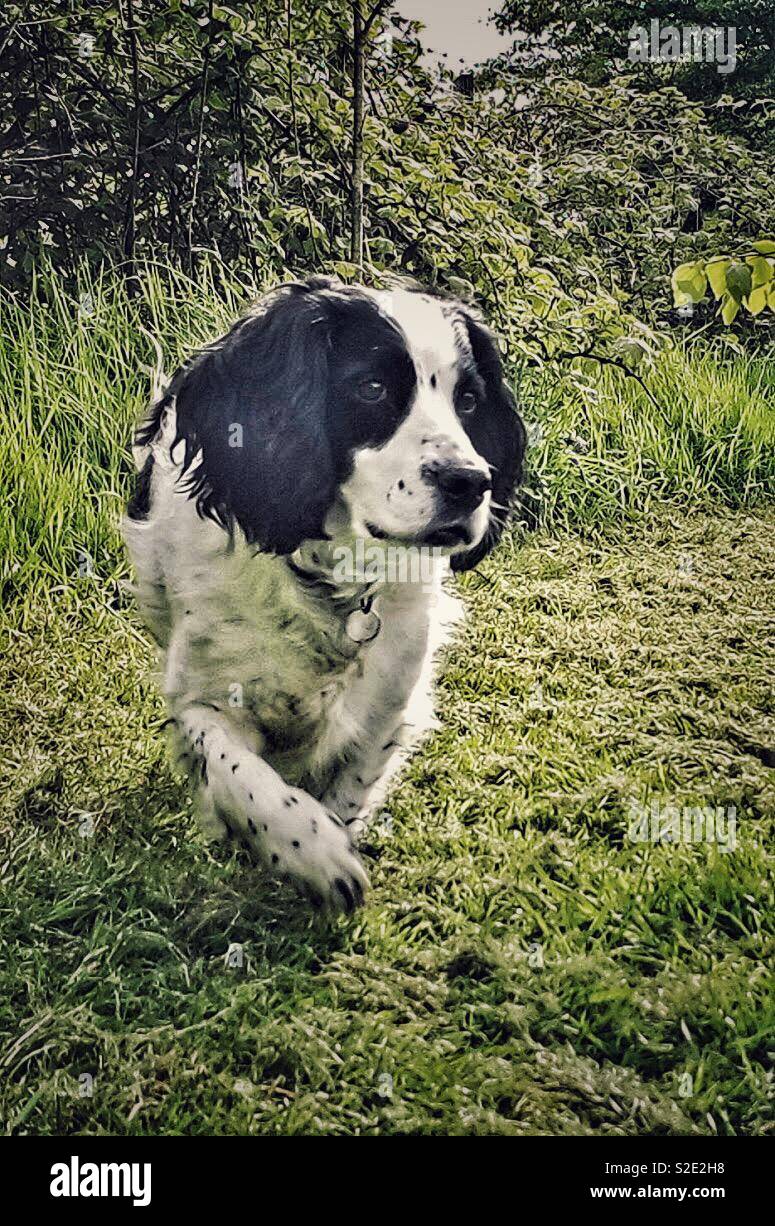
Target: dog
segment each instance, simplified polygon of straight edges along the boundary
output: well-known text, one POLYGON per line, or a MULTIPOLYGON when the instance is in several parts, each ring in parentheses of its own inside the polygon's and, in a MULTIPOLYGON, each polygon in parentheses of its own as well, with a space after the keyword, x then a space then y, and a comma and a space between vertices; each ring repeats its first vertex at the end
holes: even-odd
POLYGON ((174 760, 191 782, 195 814, 207 838, 237 835, 270 871, 294 882, 315 908, 350 913, 363 902, 368 883, 356 840, 410 749, 434 724, 431 690, 433 657, 461 615, 444 577, 473 567, 491 551, 503 531, 520 479, 526 435, 492 335, 474 308, 417 287, 373 289, 317 277, 279 287, 176 372, 138 430, 134 445, 139 474, 123 527, 138 579, 133 588, 143 617, 160 651, 174 760), (358 565, 367 546, 370 566, 358 565))

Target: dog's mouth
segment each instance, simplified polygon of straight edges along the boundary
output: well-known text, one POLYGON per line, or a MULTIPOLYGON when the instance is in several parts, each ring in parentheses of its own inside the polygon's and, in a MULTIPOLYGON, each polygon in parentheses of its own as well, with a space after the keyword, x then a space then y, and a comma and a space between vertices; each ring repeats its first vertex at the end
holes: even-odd
POLYGON ((422 536, 420 543, 434 547, 448 548, 463 544, 469 544, 471 540, 471 535, 467 526, 461 522, 445 525, 432 529, 422 536))
POLYGON ((386 540, 390 539, 389 534, 370 522, 366 522, 365 526, 369 534, 376 539, 382 540, 386 540))
POLYGON ((405 544, 421 545, 439 548, 452 548, 459 545, 467 545, 471 543, 472 537, 468 524, 461 522, 432 526, 425 532, 408 536, 399 536, 387 532, 368 521, 365 526, 372 537, 379 540, 390 540, 405 544))

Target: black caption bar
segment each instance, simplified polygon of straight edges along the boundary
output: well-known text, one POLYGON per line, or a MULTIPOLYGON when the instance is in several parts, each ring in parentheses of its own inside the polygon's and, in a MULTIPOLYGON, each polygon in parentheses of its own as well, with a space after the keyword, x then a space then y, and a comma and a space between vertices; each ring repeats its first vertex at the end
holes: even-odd
MULTIPOLYGON (((15 1189, 14 1200, 28 1210, 43 1211, 50 1223, 75 1212, 81 1217, 130 1214, 133 1219, 155 1221, 171 1214, 221 1212, 231 1203, 255 1204, 256 1212, 267 1211, 266 1198, 290 1197, 295 1214, 307 1195, 314 1206, 324 1188, 334 1197, 337 1172, 349 1179, 353 1159, 305 1149, 302 1167, 299 1155, 267 1153, 265 1137, 214 1137, 76 1138, 6 1138, 0 1150, 0 1169, 5 1190, 15 1189), (303 1171, 303 1179, 292 1176, 293 1170, 303 1171)), ((595 1209, 605 1205, 619 1215, 639 1206, 654 1210, 666 1204, 691 1217, 710 1203, 723 1211, 751 1207, 768 1197, 771 1183, 762 1146, 749 1139, 645 1138, 566 1138, 528 1137, 510 1139, 509 1158, 467 1154, 464 1171, 487 1204, 497 1195, 511 1197, 516 1207, 524 1195, 539 1199, 544 1208, 595 1209)), ((381 1210, 392 1189, 399 1212, 405 1177, 397 1178, 395 1149, 376 1151, 373 1146, 358 1155, 359 1200, 368 1186, 378 1187, 381 1210)), ((448 1194, 459 1195, 460 1168, 452 1175, 446 1158, 434 1172, 432 1154, 426 1149, 422 1155, 423 1187, 436 1206, 448 1194)), ((411 1197, 415 1212, 419 1198, 416 1187, 411 1197)))

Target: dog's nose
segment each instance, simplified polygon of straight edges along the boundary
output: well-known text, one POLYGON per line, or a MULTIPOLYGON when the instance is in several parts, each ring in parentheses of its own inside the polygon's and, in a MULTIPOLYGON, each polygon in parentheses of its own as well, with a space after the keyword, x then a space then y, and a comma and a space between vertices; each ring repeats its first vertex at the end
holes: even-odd
POLYGON ((480 505, 485 494, 491 487, 490 477, 479 469, 469 465, 465 465, 430 461, 421 468, 422 475, 432 483, 436 484, 449 506, 462 513, 470 513, 480 505))

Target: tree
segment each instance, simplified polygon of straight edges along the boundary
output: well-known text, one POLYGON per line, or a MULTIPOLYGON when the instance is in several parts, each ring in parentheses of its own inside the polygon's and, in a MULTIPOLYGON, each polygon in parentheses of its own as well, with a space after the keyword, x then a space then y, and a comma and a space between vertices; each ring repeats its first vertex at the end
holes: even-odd
POLYGON ((350 259, 360 269, 363 264, 363 203, 364 143, 363 139, 365 82, 366 62, 370 36, 380 16, 391 5, 391 0, 378 0, 364 13, 362 0, 352 0, 353 120, 352 161, 351 242, 350 259))
POLYGON ((376 35, 387 5, 359 0, 265 0, 264 4, 168 0, 32 0, 28 6, 6 5, 9 23, 0 31, 0 111, 10 117, 0 136, 0 242, 7 258, 0 269, 2 284, 24 291, 36 269, 51 263, 74 280, 84 260, 96 271, 108 262, 138 276, 147 262, 172 263, 194 273, 200 263, 247 275, 257 287, 318 269, 379 283, 385 272, 401 272, 483 303, 519 363, 569 362, 579 353, 628 364, 655 344, 655 331, 671 318, 670 269, 746 246, 775 229, 775 208, 768 169, 751 146, 713 127, 706 107, 671 86, 649 92, 626 77, 597 86, 544 66, 539 77, 513 63, 482 69, 473 99, 455 90, 452 74, 432 75, 423 65, 417 24, 391 13, 388 44, 376 35))
POLYGON ((559 58, 563 71, 592 84, 601 84, 611 79, 627 61, 630 32, 637 27, 649 27, 652 20, 661 26, 735 28, 736 61, 733 72, 719 73, 716 63, 697 60, 638 63, 639 79, 647 90, 669 82, 692 98, 712 102, 725 94, 750 101, 775 94, 775 8, 770 0, 751 0, 743 6, 736 0, 651 0, 647 7, 637 0, 593 0, 579 5, 576 0, 506 0, 496 15, 496 25, 504 32, 518 35, 519 56, 540 73, 549 61, 559 58))

